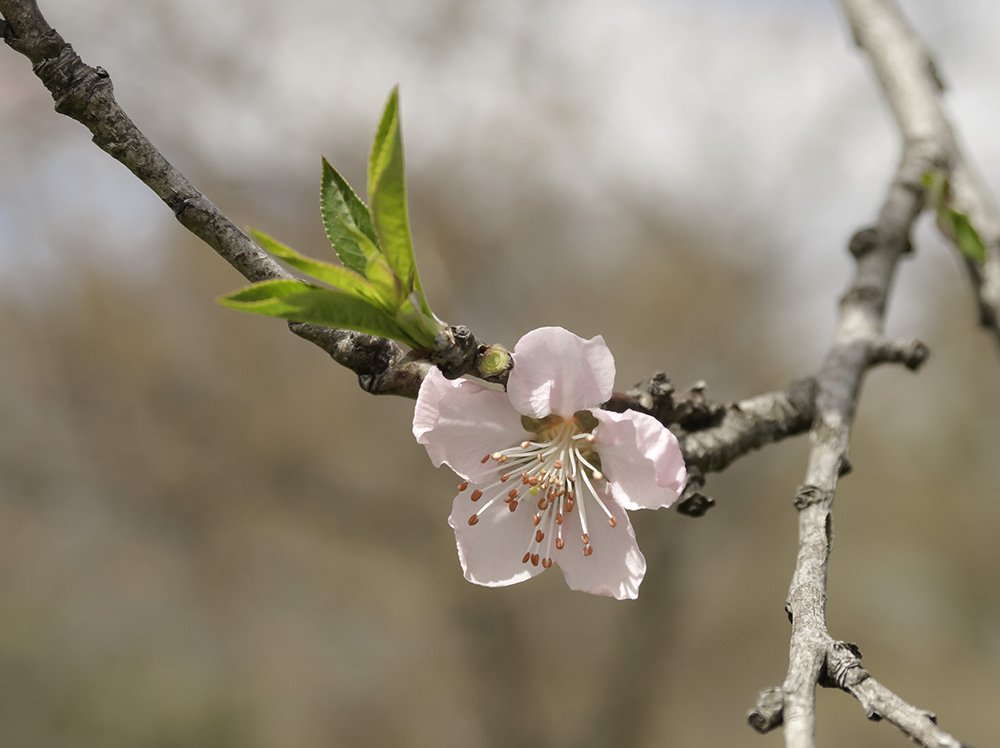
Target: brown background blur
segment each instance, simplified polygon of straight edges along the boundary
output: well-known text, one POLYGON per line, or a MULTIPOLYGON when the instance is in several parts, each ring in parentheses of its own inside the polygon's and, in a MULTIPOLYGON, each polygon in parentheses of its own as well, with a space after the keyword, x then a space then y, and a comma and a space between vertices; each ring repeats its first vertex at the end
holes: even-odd
MULTIPOLYGON (((24 58, 0 51, 0 746, 549 746, 780 745, 780 735, 755 736, 744 721, 758 690, 782 682, 789 630, 782 608, 795 554, 794 489, 802 481, 807 444, 801 438, 748 457, 708 484, 719 505, 699 521, 668 512, 632 514, 649 569, 638 601, 630 604, 569 592, 557 571, 513 588, 488 590, 464 582, 446 520, 456 480, 432 467, 409 433, 412 402, 364 395, 352 376, 275 322, 225 310, 212 299, 241 285, 238 274, 184 232, 144 186, 89 143, 85 129, 57 115, 24 58)), ((816 369, 832 330, 836 300, 850 274, 847 238, 875 214, 899 150, 884 107, 833 6, 819 2, 310 2, 150 2, 42 0, 48 18, 89 63, 109 69, 122 105, 166 155, 239 224, 255 226, 314 256, 327 253, 316 204, 322 153, 362 192, 365 156, 385 95, 401 82, 413 226, 424 284, 439 315, 507 345, 543 323, 605 336, 617 359, 619 388, 663 368, 682 387, 702 379, 720 400, 751 396, 816 369)), ((889 331, 926 340, 933 356, 922 373, 879 369, 866 383, 852 446, 854 470, 838 491, 829 601, 830 633, 859 644, 874 675, 973 745, 995 742, 1000 668, 998 355, 977 328, 961 267, 923 223, 915 256, 900 268, 889 331)), ((925 0, 902 4, 939 56, 959 130, 995 191, 1000 172, 997 8, 986 0, 948 8, 925 0)), ((842 693, 820 692, 818 734, 824 745, 906 745, 889 725, 875 725, 842 693)))

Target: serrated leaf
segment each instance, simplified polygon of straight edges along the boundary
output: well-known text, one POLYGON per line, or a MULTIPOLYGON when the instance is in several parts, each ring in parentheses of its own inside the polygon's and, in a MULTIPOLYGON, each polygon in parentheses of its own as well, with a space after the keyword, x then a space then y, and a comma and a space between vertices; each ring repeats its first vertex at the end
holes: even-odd
POLYGON ((347 267, 359 273, 363 273, 366 258, 353 237, 344 231, 344 225, 352 226, 376 245, 378 241, 370 211, 346 181, 324 158, 321 185, 321 210, 324 226, 328 237, 342 263, 347 267))
POLYGON ((313 278, 355 296, 375 301, 378 296, 373 286, 360 274, 349 269, 304 256, 270 236, 249 227, 249 232, 260 245, 272 255, 313 278))
POLYGON ((369 167, 369 184, 371 209, 379 244, 388 263, 402 283, 404 297, 415 291, 419 297, 421 308, 428 316, 432 314, 423 293, 416 268, 406 200, 404 155, 398 107, 398 89, 393 89, 383 114, 372 150, 369 167))
POLYGON ((981 263, 985 262, 986 256, 986 250, 985 245, 978 233, 971 223, 967 215, 948 208, 948 213, 955 236, 955 243, 962 254, 971 260, 981 263))
POLYGON ((408 334, 391 318, 382 311, 365 300, 338 290, 320 288, 290 280, 272 280, 262 282, 219 298, 218 302, 226 307, 262 315, 350 330, 394 339, 414 348, 421 348, 421 343, 408 334))

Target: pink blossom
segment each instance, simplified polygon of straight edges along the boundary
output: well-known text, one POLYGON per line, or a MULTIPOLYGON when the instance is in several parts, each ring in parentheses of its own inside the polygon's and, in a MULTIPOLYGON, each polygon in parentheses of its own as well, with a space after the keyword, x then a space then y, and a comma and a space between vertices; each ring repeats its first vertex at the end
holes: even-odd
POLYGON ((621 414, 598 409, 611 396, 615 372, 613 356, 600 335, 587 341, 559 327, 547 327, 528 332, 513 348, 514 365, 505 393, 467 380, 449 380, 432 368, 419 389, 412 430, 436 466, 446 464, 462 478, 450 518, 466 580, 485 586, 504 586, 524 581, 557 563, 570 588, 621 599, 635 599, 647 566, 625 509, 656 509, 673 504, 687 477, 677 439, 655 418, 629 409, 621 414))

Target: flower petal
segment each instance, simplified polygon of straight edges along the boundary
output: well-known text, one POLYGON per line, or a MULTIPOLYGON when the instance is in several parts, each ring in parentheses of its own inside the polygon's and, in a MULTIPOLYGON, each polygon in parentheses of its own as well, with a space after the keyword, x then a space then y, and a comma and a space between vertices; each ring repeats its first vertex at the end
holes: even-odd
POLYGON ((455 532, 457 548, 465 579, 476 584, 493 587, 510 585, 524 581, 544 571, 542 566, 521 562, 534 532, 530 502, 518 506, 512 513, 508 505, 499 499, 479 515, 479 521, 470 527, 469 519, 490 497, 485 497, 474 503, 470 497, 470 489, 456 496, 448 522, 455 532))
POLYGON ((553 559, 562 569, 566 582, 571 589, 622 599, 635 599, 646 570, 646 561, 638 546, 632 526, 624 509, 605 491, 601 489, 602 499, 618 523, 613 528, 609 526, 607 516, 596 504, 592 498, 587 498, 588 535, 593 551, 590 556, 583 556, 581 539, 582 529, 579 506, 566 515, 563 524, 563 532, 567 540, 564 548, 553 552, 553 559))
POLYGON ((676 500, 685 483, 686 473, 683 457, 676 437, 652 416, 629 410, 619 413, 593 409, 592 414, 600 421, 595 433, 594 449, 601 457, 601 468, 608 480, 615 500, 627 509, 656 509, 669 506, 676 500))
POLYGON ((615 372, 614 359, 603 338, 599 336, 585 340, 559 327, 544 327, 529 332, 516 343, 513 353, 514 365, 507 386, 511 404, 522 414, 538 418, 554 413, 569 419, 578 410, 595 407, 608 400, 612 395, 615 372))
POLYGON ((521 425, 520 416, 510 404, 505 392, 490 389, 469 380, 448 380, 437 368, 432 368, 426 376, 420 388, 414 412, 413 431, 417 441, 426 447, 428 454, 435 466, 446 464, 460 475, 467 478, 483 471, 481 460, 485 455, 518 443, 530 436, 521 425))

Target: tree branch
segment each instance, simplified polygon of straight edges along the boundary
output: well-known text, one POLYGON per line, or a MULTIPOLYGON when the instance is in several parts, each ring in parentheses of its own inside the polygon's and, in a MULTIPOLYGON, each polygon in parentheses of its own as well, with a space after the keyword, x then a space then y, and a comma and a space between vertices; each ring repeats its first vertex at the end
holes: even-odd
MULTIPOLYGON (((53 96, 56 111, 82 123, 91 131, 95 144, 124 165, 170 208, 179 222, 213 249, 249 281, 294 277, 246 235, 159 152, 117 103, 107 71, 86 65, 67 42, 46 22, 35 0, 0 0, 0 35, 8 46, 26 56, 32 63, 34 72, 53 96)), ((435 351, 405 354, 394 341, 351 331, 295 322, 288 324, 293 333, 325 350, 334 360, 355 372, 364 391, 376 394, 392 394, 415 398, 429 361, 439 365, 449 378, 475 372, 480 344, 467 328, 453 326, 437 337, 435 351)), ((502 383, 507 373, 485 379, 502 383)))
MULTIPOLYGON (((956 210, 967 215, 986 247, 986 262, 966 261, 979 310, 980 323, 1000 341, 1000 208, 966 160, 940 102, 943 86, 935 65, 924 44, 914 33, 891 0, 842 0, 842 5, 856 43, 868 55, 905 144, 912 149, 926 149, 929 170, 943 168, 949 175, 951 201, 956 210)), ((953 232, 945 231, 945 236, 954 243, 955 239, 953 232)))
POLYGON ((786 747, 809 748, 814 745, 816 684, 835 685, 857 696, 870 716, 883 716, 921 745, 958 747, 960 743, 935 725, 925 714, 902 701, 860 668, 857 649, 833 640, 827 630, 825 615, 828 560, 833 538, 833 502, 838 478, 849 471, 848 442, 862 381, 867 369, 880 362, 899 361, 914 369, 927 357, 926 348, 919 344, 890 344, 883 338, 884 316, 894 270, 901 256, 910 250, 909 233, 924 204, 922 176, 952 159, 953 138, 935 98, 933 68, 924 50, 886 0, 842 0, 859 45, 882 50, 875 62, 904 139, 901 163, 887 193, 877 224, 856 233, 849 248, 856 261, 854 279, 841 301, 835 337, 817 377, 816 419, 810 434, 812 445, 804 483, 796 492, 795 503, 799 513, 799 550, 785 608, 792 624, 788 673, 780 688, 763 690, 749 716, 750 724, 762 732, 783 723, 786 747))

